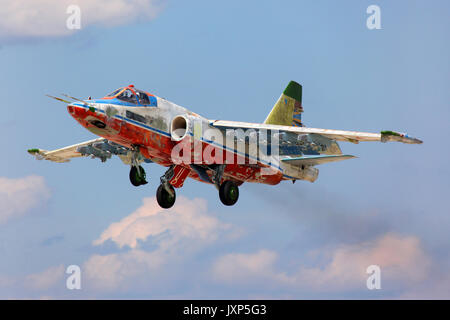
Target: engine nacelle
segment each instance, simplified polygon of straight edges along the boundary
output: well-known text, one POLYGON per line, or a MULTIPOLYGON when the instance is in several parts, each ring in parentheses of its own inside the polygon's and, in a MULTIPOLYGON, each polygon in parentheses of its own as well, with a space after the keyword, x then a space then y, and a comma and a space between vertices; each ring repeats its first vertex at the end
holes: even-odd
POLYGON ((319 170, 316 168, 312 166, 298 165, 293 165, 283 162, 281 162, 282 167, 285 174, 299 180, 306 180, 312 182, 313 182, 318 179, 319 170))
POLYGON ((305 169, 300 169, 299 172, 298 177, 302 180, 306 180, 312 182, 316 181, 318 177, 319 171, 317 168, 311 166, 307 166, 303 168, 305 169))

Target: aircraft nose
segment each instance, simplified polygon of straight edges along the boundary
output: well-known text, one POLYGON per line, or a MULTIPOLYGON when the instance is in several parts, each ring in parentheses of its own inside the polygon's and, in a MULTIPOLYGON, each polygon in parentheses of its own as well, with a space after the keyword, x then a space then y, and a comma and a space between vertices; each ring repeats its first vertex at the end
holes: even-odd
POLYGON ((69 114, 73 115, 75 112, 74 106, 72 104, 68 104, 70 105, 67 105, 67 109, 69 113, 69 114))

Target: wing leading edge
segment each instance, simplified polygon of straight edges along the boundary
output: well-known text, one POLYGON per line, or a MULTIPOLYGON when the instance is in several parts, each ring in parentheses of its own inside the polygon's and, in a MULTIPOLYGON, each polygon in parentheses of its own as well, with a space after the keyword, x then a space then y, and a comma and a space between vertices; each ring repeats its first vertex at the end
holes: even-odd
POLYGON ((262 124, 242 122, 217 120, 213 120, 209 124, 214 127, 226 129, 244 129, 267 130, 275 130, 300 134, 318 134, 334 140, 358 143, 361 141, 377 141, 384 142, 395 141, 410 144, 420 144, 423 142, 416 138, 411 137, 406 134, 393 131, 382 131, 379 133, 373 133, 353 131, 327 129, 300 127, 286 126, 280 125, 262 124))

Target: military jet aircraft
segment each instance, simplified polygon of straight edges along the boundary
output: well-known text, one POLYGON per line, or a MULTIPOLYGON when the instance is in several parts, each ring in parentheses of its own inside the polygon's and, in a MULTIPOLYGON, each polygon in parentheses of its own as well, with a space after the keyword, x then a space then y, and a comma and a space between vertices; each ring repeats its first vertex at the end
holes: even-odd
POLYGON ((147 184, 143 163, 155 163, 167 167, 156 193, 157 202, 163 208, 172 208, 176 199, 175 188, 181 188, 188 177, 214 186, 218 189, 220 199, 226 206, 235 205, 239 196, 239 186, 245 182, 262 183, 275 185, 284 180, 303 180, 314 182, 318 176, 317 165, 354 158, 354 155, 343 155, 337 141, 356 143, 363 141, 395 141, 411 144, 418 144, 423 142, 404 133, 385 131, 377 133, 311 128, 304 126, 302 120, 302 86, 292 80, 281 95, 263 123, 250 123, 207 119, 167 100, 136 88, 132 85, 120 88, 102 98, 81 100, 64 94, 64 98, 48 96, 66 104, 68 112, 77 122, 100 138, 55 150, 29 149, 28 152, 37 158, 58 162, 68 162, 72 158, 90 156, 105 161, 116 154, 125 164, 130 166, 129 178, 134 187, 147 184))

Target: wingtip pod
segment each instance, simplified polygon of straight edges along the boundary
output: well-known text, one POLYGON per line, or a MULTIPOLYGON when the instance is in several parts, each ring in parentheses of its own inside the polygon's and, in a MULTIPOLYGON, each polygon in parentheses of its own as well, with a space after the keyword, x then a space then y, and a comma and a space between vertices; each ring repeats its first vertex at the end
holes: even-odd
POLYGON ((28 149, 27 151, 29 154, 34 156, 37 160, 41 160, 44 159, 44 154, 45 150, 43 150, 36 148, 30 148, 32 149, 28 149))
POLYGON ((60 158, 53 156, 48 155, 48 151, 46 150, 35 148, 30 148, 32 149, 28 149, 27 152, 32 155, 38 160, 49 160, 55 162, 66 162, 71 161, 61 158, 60 158))
POLYGON ((384 142, 395 141, 410 144, 422 144, 423 142, 422 140, 412 137, 409 136, 405 133, 400 133, 393 131, 385 130, 387 131, 381 131, 381 142, 384 142))
POLYGON ((33 149, 28 149, 27 152, 33 155, 37 153, 39 153, 40 150, 36 148, 31 148, 33 149))

